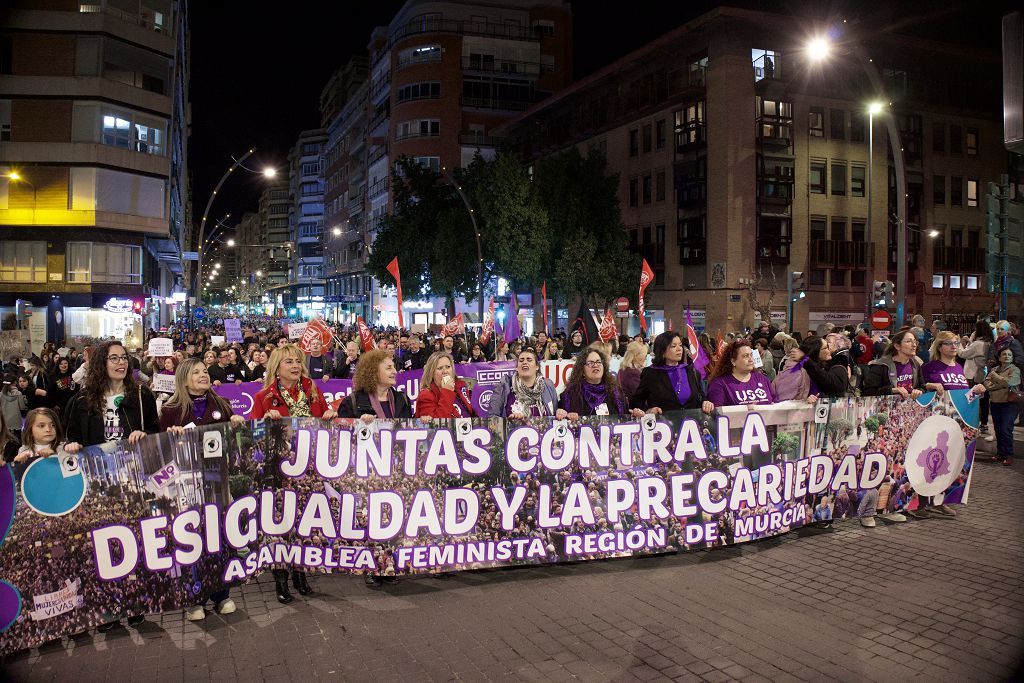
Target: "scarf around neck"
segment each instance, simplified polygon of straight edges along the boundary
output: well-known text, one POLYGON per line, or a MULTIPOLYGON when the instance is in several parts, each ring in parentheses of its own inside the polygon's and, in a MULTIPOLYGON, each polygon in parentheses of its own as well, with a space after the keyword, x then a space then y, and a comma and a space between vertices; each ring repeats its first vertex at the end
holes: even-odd
POLYGON ((546 407, 542 401, 543 379, 538 375, 533 387, 529 388, 523 385, 517 373, 512 379, 512 387, 516 400, 522 404, 528 415, 533 407, 537 407, 540 414, 544 416, 546 407))
POLYGON ((666 373, 680 405, 685 405, 690 398, 692 393, 687 372, 686 372, 688 365, 683 362, 675 366, 652 366, 656 369, 666 373))

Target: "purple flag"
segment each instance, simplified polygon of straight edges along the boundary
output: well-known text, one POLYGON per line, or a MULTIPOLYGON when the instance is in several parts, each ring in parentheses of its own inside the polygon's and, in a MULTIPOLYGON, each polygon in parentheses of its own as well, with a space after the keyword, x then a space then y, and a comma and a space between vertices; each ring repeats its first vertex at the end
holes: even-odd
POLYGON ((510 297, 510 306, 511 310, 510 314, 506 319, 506 323, 504 333, 504 338, 506 342, 511 344, 513 341, 518 340, 521 334, 518 318, 518 312, 517 297, 514 291, 510 297))

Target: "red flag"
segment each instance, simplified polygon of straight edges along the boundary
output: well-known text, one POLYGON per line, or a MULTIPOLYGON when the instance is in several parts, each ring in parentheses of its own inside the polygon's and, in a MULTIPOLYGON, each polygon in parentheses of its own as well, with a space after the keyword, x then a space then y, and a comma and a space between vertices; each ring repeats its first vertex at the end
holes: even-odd
POLYGON ((546 280, 542 284, 542 303, 544 323, 544 332, 548 334, 548 312, 547 305, 546 284, 546 280))
POLYGON ((404 329, 403 310, 403 302, 401 280, 397 255, 388 265, 386 269, 394 278, 396 282, 397 294, 397 302, 398 324, 400 329, 404 329))
POLYGON ((311 342, 315 339, 320 339, 322 346, 325 351, 329 349, 333 335, 331 330, 322 319, 317 318, 308 323, 304 332, 298 343, 299 348, 305 353, 309 352, 311 342))
POLYGON ((654 273, 645 259, 642 262, 642 267, 640 279, 638 312, 640 317, 640 326, 643 332, 647 332, 647 327, 645 317, 645 310, 644 293, 646 288, 654 278, 654 273))
POLYGON ((612 309, 608 308, 601 322, 599 330, 599 336, 602 342, 609 342, 615 338, 617 332, 614 320, 612 309))
POLYGON ((359 331, 362 349, 364 351, 370 351, 377 347, 376 346, 372 332, 361 317, 357 317, 357 323, 359 331))
POLYGON ((480 344, 487 346, 494 331, 495 313, 495 304, 493 296, 490 301, 489 307, 486 313, 483 321, 481 333, 479 337, 480 344))
POLYGON ((461 334, 465 334, 465 324, 463 314, 461 313, 450 320, 444 327, 442 331, 444 336, 452 336, 461 334))
POLYGON ((673 331, 673 320, 670 318, 668 322, 667 331, 673 331))

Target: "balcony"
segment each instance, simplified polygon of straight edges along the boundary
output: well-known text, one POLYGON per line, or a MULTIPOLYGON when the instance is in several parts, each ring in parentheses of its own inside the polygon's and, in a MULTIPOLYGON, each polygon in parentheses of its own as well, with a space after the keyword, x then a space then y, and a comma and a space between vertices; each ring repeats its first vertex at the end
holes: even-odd
POLYGON ((388 177, 384 177, 371 184, 367 192, 369 200, 372 200, 388 191, 389 183, 388 177))
POLYGON ((389 145, 386 144, 372 154, 367 164, 368 167, 372 167, 376 163, 382 159, 387 157, 389 153, 389 145))
POLYGON ((762 180, 758 185, 758 197, 761 202, 765 204, 780 205, 786 205, 792 202, 793 194, 793 184, 791 180, 762 180))
POLYGON ((676 149, 677 153, 684 153, 702 147, 706 144, 706 126, 702 123, 692 123, 676 129, 675 133, 676 137, 676 149))
POLYGON ((388 91, 391 83, 391 71, 387 71, 381 78, 381 79, 374 83, 370 90, 370 94, 369 96, 371 103, 377 104, 380 95, 388 91))
POLYGON ((482 148, 489 148, 496 147, 498 143, 498 139, 494 137, 474 132, 469 132, 465 133, 460 133, 459 138, 460 145, 482 148))
POLYGON ((944 246, 935 245, 933 249, 933 269, 982 273, 986 272, 987 267, 984 249, 979 248, 944 246))
POLYGON ((464 70, 489 73, 516 75, 539 76, 541 69, 540 63, 511 60, 500 59, 487 55, 462 57, 462 66, 464 70))
POLYGON ((408 37, 422 34, 443 33, 501 38, 536 42, 540 42, 540 33, 536 28, 520 26, 512 24, 503 24, 475 21, 462 21, 430 19, 412 21, 393 30, 389 36, 388 49, 408 37))
POLYGON ((435 138, 440 137, 439 131, 435 132, 428 132, 412 131, 403 134, 401 133, 396 133, 395 137, 395 141, 398 142, 405 140, 417 138, 435 138))
POLYGON ((697 182, 690 181, 680 183, 677 188, 677 206, 680 208, 690 208, 706 205, 707 197, 707 189, 706 185, 703 181, 697 182))
POLYGON ((873 265, 873 254, 872 245, 866 242, 860 241, 838 241, 837 246, 837 264, 840 269, 860 269, 873 265))
POLYGON ((494 98, 485 98, 462 96, 460 99, 461 105, 466 108, 484 109, 506 111, 524 111, 530 106, 530 102, 522 100, 506 100, 494 98))
POLYGON ((810 252, 811 267, 830 269, 836 267, 837 257, 837 240, 819 240, 811 240, 810 252))

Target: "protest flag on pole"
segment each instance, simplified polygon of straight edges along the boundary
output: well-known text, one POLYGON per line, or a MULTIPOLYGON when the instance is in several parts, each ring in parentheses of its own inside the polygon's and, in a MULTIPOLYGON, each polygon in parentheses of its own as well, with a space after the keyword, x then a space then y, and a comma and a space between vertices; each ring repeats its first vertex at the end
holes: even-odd
POLYGON ((387 265, 387 270, 395 278, 397 293, 397 303, 398 325, 400 329, 404 329, 403 308, 403 301, 401 281, 398 261, 397 256, 387 265))
POLYGON ((518 306, 516 293, 513 291, 510 296, 510 311, 509 315, 506 319, 504 338, 506 342, 510 344, 521 336, 521 332, 518 317, 518 306))
POLYGON ((707 356, 692 325, 691 312, 688 304, 686 314, 686 329, 690 350, 690 354, 695 369, 700 375, 706 379, 707 369, 711 361, 707 356))
POLYGON ((647 287, 654 278, 654 273, 645 259, 643 259, 640 280, 638 310, 641 330, 646 333, 647 327, 645 316, 645 309, 644 292, 647 287))
POLYGON ((365 351, 370 351, 375 349, 376 347, 372 332, 360 315, 357 319, 357 324, 359 332, 362 350, 365 351))
POLYGON ((544 332, 548 334, 548 314, 547 303, 546 284, 546 280, 542 284, 542 304, 544 324, 544 332))
POLYGON ((494 298, 492 297, 487 311, 485 314, 479 339, 480 344, 485 347, 489 342, 494 331, 495 323, 495 305, 494 298))

